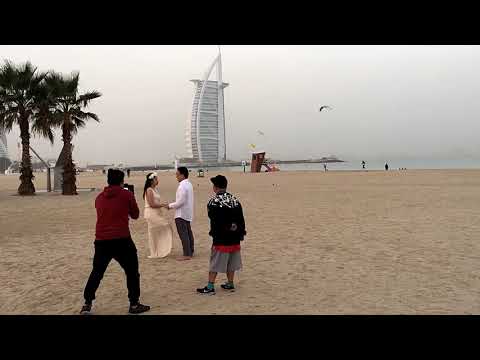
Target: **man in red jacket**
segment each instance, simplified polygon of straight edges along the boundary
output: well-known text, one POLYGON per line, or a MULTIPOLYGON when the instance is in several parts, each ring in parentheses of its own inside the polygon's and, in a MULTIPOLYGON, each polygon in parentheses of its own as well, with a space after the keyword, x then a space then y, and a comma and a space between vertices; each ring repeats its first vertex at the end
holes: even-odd
POLYGON ((115 259, 125 271, 127 280, 128 296, 130 303, 129 313, 136 314, 148 311, 150 307, 139 303, 140 291, 140 275, 138 269, 137 249, 131 237, 129 229, 129 216, 133 219, 139 219, 139 209, 133 193, 123 188, 124 180, 124 172, 114 169, 109 169, 107 177, 108 186, 97 197, 95 203, 97 214, 96 232, 94 245, 95 251, 93 262, 93 268, 86 285, 84 292, 85 303, 80 313, 88 315, 91 311, 92 303, 95 298, 95 293, 111 260, 115 259))

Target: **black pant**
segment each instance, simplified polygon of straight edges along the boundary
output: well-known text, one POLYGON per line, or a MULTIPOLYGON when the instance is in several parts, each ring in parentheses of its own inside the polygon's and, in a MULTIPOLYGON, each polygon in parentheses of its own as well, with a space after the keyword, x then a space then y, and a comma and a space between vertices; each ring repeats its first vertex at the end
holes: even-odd
POLYGON ((95 293, 99 286, 105 272, 111 260, 114 259, 118 262, 125 272, 127 280, 128 296, 130 303, 134 304, 138 303, 140 295, 140 279, 137 250, 133 241, 130 236, 129 238, 106 240, 98 240, 94 241, 95 251, 93 262, 93 268, 86 285, 84 292, 84 296, 86 303, 91 303, 95 298, 95 293))
POLYGON ((183 249, 183 255, 189 257, 193 256, 194 250, 194 239, 193 234, 191 228, 190 222, 181 218, 175 218, 176 227, 177 227, 178 234, 181 240, 183 249))

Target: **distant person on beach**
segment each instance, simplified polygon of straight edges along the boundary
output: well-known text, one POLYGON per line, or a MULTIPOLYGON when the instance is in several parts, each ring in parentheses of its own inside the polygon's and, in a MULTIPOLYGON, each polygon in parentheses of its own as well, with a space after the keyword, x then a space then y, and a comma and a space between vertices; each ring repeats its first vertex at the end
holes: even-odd
POLYGON ((190 260, 194 253, 194 237, 191 228, 191 223, 193 219, 193 213, 194 197, 192 185, 188 179, 189 175, 189 170, 185 167, 178 167, 176 173, 176 177, 179 184, 176 194, 176 201, 169 204, 164 203, 163 205, 168 209, 175 209, 175 221, 178 233, 182 243, 183 251, 183 256, 177 260, 190 260))
POLYGON ((387 162, 385 165, 385 170, 388 171, 389 167, 387 162))
POLYGON ((130 169, 127 169, 127 176, 129 179, 130 175, 130 169))
POLYGON ((144 305, 139 302, 140 292, 140 278, 137 251, 129 230, 129 216, 133 219, 139 219, 139 210, 133 193, 123 188, 124 182, 124 173, 116 169, 109 169, 107 176, 108 185, 97 197, 95 201, 97 216, 95 240, 95 252, 93 260, 93 268, 86 285, 84 292, 85 304, 81 310, 81 314, 90 314, 96 291, 111 260, 115 259, 125 271, 128 291, 128 297, 130 302, 129 313, 134 314, 142 313, 151 310, 149 306, 144 305))
POLYGON ((366 165, 365 161, 362 161, 362 167, 364 170, 366 165))
POLYGON ((150 252, 149 258, 162 258, 167 256, 171 251, 173 234, 172 229, 166 215, 167 210, 162 205, 160 201, 160 195, 157 189, 158 183, 157 173, 153 172, 147 175, 144 187, 143 197, 145 202, 144 217, 146 219, 148 228, 148 241, 150 252))
POLYGON ((324 170, 326 173, 327 170, 327 166, 325 162, 323 166, 324 166, 324 170))
POLYGON ((242 207, 238 199, 226 191, 228 182, 226 178, 222 175, 218 175, 210 179, 213 184, 213 191, 215 194, 208 203, 207 208, 210 221, 210 230, 209 234, 212 238, 213 242, 211 250, 208 280, 207 287, 196 289, 199 294, 215 295, 215 291, 214 284, 218 273, 226 273, 227 277, 227 282, 221 285, 222 289, 229 291, 235 291, 234 280, 235 272, 242 268, 242 264, 240 243, 246 234, 244 217, 242 207))

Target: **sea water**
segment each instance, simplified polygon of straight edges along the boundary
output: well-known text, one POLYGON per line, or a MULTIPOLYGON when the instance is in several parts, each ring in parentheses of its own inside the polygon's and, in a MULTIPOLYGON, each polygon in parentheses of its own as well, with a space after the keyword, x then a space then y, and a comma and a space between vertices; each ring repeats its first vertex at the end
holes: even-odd
MULTIPOLYGON (((407 159, 401 160, 396 160, 388 161, 389 170, 396 170, 403 168, 414 170, 455 169, 480 169, 480 160, 471 159, 457 160, 447 160, 407 159)), ((277 164, 276 166, 282 171, 324 171, 324 165, 321 163, 296 163, 294 164, 277 164)), ((362 166, 361 161, 347 161, 343 163, 327 163, 327 169, 330 171, 354 171, 363 170, 362 166)), ((364 169, 374 171, 385 170, 385 162, 383 161, 365 159, 366 165, 364 169)), ((243 172, 243 166, 235 166, 237 167, 215 168, 209 168, 210 172, 232 171, 239 172, 243 172)), ((246 172, 250 172, 250 165, 245 168, 246 172)), ((264 166, 261 171, 265 171, 264 166)))

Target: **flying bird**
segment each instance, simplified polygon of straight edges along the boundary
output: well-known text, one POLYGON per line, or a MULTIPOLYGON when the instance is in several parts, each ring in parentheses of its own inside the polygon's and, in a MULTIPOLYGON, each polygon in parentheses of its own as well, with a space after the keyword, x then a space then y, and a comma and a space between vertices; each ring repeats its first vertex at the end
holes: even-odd
POLYGON ((264 133, 262 131, 258 130, 257 129, 257 133, 260 135, 264 135, 264 133))
POLYGON ((320 113, 323 109, 331 109, 329 110, 333 109, 329 106, 321 106, 319 110, 320 113))

